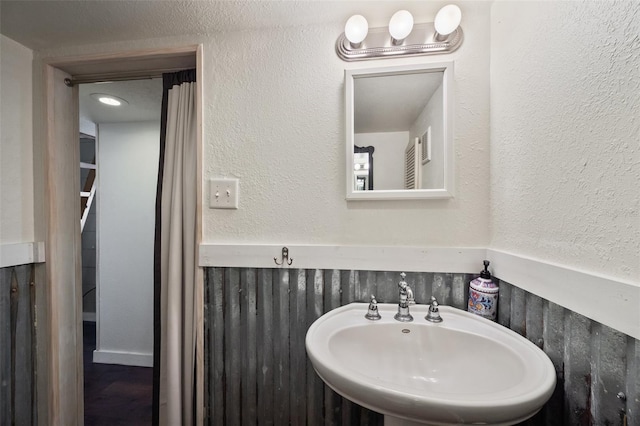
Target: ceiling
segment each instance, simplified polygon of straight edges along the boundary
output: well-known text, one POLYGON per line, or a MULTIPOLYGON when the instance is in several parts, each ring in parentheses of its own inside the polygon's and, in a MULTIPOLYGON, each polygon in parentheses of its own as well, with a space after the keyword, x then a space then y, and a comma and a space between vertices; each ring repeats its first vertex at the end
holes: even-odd
POLYGON ((161 115, 162 89, 162 78, 153 79, 85 84, 79 84, 79 98, 80 120, 96 123, 133 122, 144 121, 160 121, 161 115), (95 93, 112 95, 126 100, 128 104, 115 107, 102 104, 90 96, 95 93))
POLYGON ((119 1, 101 0, 59 1, 1 0, 0 5, 0 30, 2 34, 34 50, 38 50, 78 45, 103 43, 185 35, 206 34, 253 29, 324 24, 343 25, 347 18, 356 13, 365 14, 371 27, 386 26, 390 17, 395 11, 405 8, 412 12, 417 22, 432 21, 437 9, 447 3, 440 1, 369 1, 289 0, 285 1, 259 0, 232 1, 226 0, 200 0, 182 1, 174 0, 152 1, 139 0, 119 1))
POLYGON ((443 72, 418 72, 395 75, 379 75, 367 77, 359 77, 354 79, 354 133, 370 133, 408 131, 422 112, 436 90, 441 86, 443 79, 443 72))

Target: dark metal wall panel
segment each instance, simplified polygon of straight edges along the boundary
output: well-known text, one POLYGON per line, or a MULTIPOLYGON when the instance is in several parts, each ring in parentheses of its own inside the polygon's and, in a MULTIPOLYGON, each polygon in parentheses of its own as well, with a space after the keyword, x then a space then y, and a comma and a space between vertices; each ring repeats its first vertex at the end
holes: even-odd
POLYGON ((356 300, 356 280, 358 280, 358 271, 341 271, 341 277, 342 279, 340 292, 341 294, 341 305, 347 304, 349 301, 356 300))
POLYGON ((511 291, 510 312, 511 316, 510 321, 510 328, 514 331, 526 337, 527 336, 526 323, 526 295, 524 290, 513 286, 511 291))
POLYGON ((290 349, 289 353, 290 365, 289 383, 290 409, 290 414, 289 419, 292 424, 305 424, 306 418, 306 352, 304 344, 304 340, 306 332, 307 313, 306 306, 306 275, 304 270, 292 270, 290 277, 290 297, 289 301, 290 319, 290 349))
POLYGON ((289 270, 280 269, 274 272, 275 277, 273 298, 274 306, 274 335, 273 344, 262 349, 265 350, 273 350, 274 366, 274 425, 281 425, 289 423, 290 408, 289 391, 290 363, 289 354, 290 350, 289 343, 289 294, 290 290, 289 285, 289 270))
POLYGON ((625 385, 627 346, 627 336, 617 331, 595 322, 592 326, 591 368, 592 384, 590 397, 592 402, 591 410, 594 424, 603 425, 619 423, 625 411, 624 401, 617 397, 620 392, 625 392, 625 385))
MULTIPOLYGON (((434 274, 430 273, 407 273, 406 279, 413 290, 416 302, 425 304, 430 302, 430 298, 433 293, 432 288, 434 281, 434 274)), ((387 297, 381 297, 380 300, 385 300, 388 302, 397 301, 398 295, 398 273, 390 273, 390 278, 389 292, 384 295, 387 297)))
MULTIPOLYGON (((628 419, 638 421, 640 418, 640 341, 627 336, 627 368, 625 394, 626 408, 626 415, 628 419)), ((630 425, 632 424, 629 420, 626 424, 630 425)))
MULTIPOLYGON (((397 284, 399 280, 399 275, 394 272, 376 272, 376 288, 375 295, 378 300, 382 300, 389 301, 394 299, 397 295, 398 289, 397 284)), ((413 282, 412 277, 407 276, 407 279, 411 282, 413 282)), ((416 299, 418 296, 416 293, 416 299)))
MULTIPOLYGON (((308 423, 320 425, 323 424, 323 410, 324 384, 314 371, 311 365, 306 365, 306 382, 307 386, 306 393, 306 403, 308 423)), ((304 327, 305 333, 308 328, 315 320, 321 316, 324 310, 324 289, 323 272, 319 270, 307 271, 307 310, 306 323, 304 327)), ((305 362, 309 362, 305 356, 305 362)))
MULTIPOLYGON (((446 305, 450 304, 451 286, 449 281, 451 274, 435 274, 432 285, 432 290, 431 294, 437 299, 440 304, 446 305)), ((421 302, 424 303, 429 303, 429 300, 421 302)))
POLYGON ((528 339, 542 349, 543 343, 543 299, 530 293, 526 293, 525 300, 526 305, 525 316, 526 336, 528 339))
POLYGON ((34 312, 35 300, 34 265, 22 265, 0 269, 0 424, 14 425, 18 426, 35 424, 37 420, 35 379, 36 375, 35 330, 34 312))
POLYGON ((15 318, 15 357, 14 362, 15 380, 14 384, 15 396, 15 412, 20 414, 16 416, 16 426, 32 424, 32 393, 34 384, 33 377, 33 360, 35 355, 32 351, 32 306, 30 284, 31 267, 22 266, 14 269, 15 273, 13 283, 16 292, 11 294, 15 298, 17 311, 15 318))
POLYGON ((565 309, 558 305, 544 300, 542 309, 543 329, 543 337, 542 348, 549 357, 555 367, 558 384, 555 389, 553 394, 543 409, 542 413, 545 425, 552 426, 562 426, 564 422, 563 414, 564 410, 564 387, 562 387, 564 371, 564 323, 565 309))
MULTIPOLYGON (((204 351, 210 355, 204 357, 203 365, 205 378, 204 382, 205 386, 204 391, 205 395, 211 395, 213 391, 212 387, 213 377, 213 361, 210 350, 213 339, 213 326, 210 314, 212 307, 210 304, 211 298, 210 292, 213 286, 205 286, 203 291, 204 303, 203 310, 204 340, 205 346, 204 351)), ((211 419, 213 412, 210 399, 206 399, 204 402, 204 416, 211 419)))
MULTIPOLYGON (((207 381, 206 416, 208 425, 382 425, 383 416, 357 405, 335 393, 319 379, 306 355, 304 340, 307 328, 322 314, 342 305, 356 301, 367 302, 372 294, 382 303, 397 302, 399 276, 398 272, 277 269, 206 268, 205 321, 207 381)), ((522 424, 532 425, 640 425, 640 342, 505 282, 501 282, 497 322, 516 331, 543 349, 550 358, 556 370, 558 381, 554 394, 539 414, 522 424)), ((466 309, 469 282, 474 276, 466 274, 408 273, 406 279, 412 288, 418 303, 428 303, 432 294, 444 304, 466 309)))
POLYGON ((224 290, 224 296, 225 300, 223 308, 225 317, 224 326, 225 385, 224 389, 225 395, 225 403, 227 407, 231 406, 237 408, 233 410, 225 410, 226 418, 226 425, 231 426, 240 426, 241 422, 241 385, 243 364, 242 366, 241 328, 240 317, 241 313, 240 282, 240 269, 233 268, 227 271, 224 278, 225 287, 224 290))
POLYGON ((258 366, 257 398, 258 404, 258 419, 263 419, 260 424, 273 425, 274 413, 273 415, 274 401, 273 387, 274 385, 273 350, 269 349, 273 340, 274 332, 273 287, 273 270, 269 269, 258 269, 257 296, 257 309, 256 313, 257 333, 256 342, 257 346, 258 366))
MULTIPOLYGON (((341 278, 343 275, 339 270, 326 270, 323 274, 324 281, 323 290, 323 296, 324 304, 322 312, 327 312, 340 306, 341 305, 342 283, 341 278)), ((341 424, 341 415, 342 397, 325 385, 323 383, 324 407, 323 413, 324 419, 324 425, 328 426, 341 424)), ((315 371, 311 368, 308 374, 316 376, 315 371)), ((318 423, 313 423, 319 425, 323 422, 318 423)))
POLYGON ((565 324, 564 328, 565 336, 564 363, 565 368, 564 374, 565 409, 564 416, 566 425, 578 425, 593 424, 591 409, 590 389, 592 385, 591 366, 591 322, 585 317, 570 311, 565 317, 565 324))
POLYGON ((543 349, 553 363, 558 375, 563 375, 564 355, 564 325, 565 309, 557 304, 551 302, 545 301, 543 305, 542 315, 543 323, 543 349))
POLYGON ((211 369, 208 373, 209 381, 207 385, 209 390, 209 394, 208 405, 210 409, 209 416, 212 420, 214 424, 225 424, 225 367, 224 344, 224 298, 223 271, 219 269, 207 269, 207 276, 208 285, 206 287, 206 293, 210 298, 205 305, 208 318, 209 329, 206 334, 209 338, 206 343, 207 345, 207 359, 211 369))
POLYGON ((11 335, 11 286, 12 268, 0 268, 0 349, 0 389, 0 425, 11 424, 12 412, 12 385, 11 362, 11 350, 12 346, 11 335))
POLYGON ((242 375, 241 389, 242 401, 242 425, 255 425, 257 418, 257 396, 256 392, 257 378, 257 314, 257 304, 256 284, 257 274, 255 269, 241 269, 241 306, 246 307, 241 312, 242 367, 244 371, 242 375))
POLYGON ((511 321, 511 300, 512 286, 509 284, 504 282, 500 282, 500 289, 498 301, 498 313, 497 322, 506 327, 510 329, 511 321))
POLYGON ((461 309, 467 309, 468 297, 468 277, 462 274, 455 274, 453 277, 452 292, 452 296, 451 305, 461 309))

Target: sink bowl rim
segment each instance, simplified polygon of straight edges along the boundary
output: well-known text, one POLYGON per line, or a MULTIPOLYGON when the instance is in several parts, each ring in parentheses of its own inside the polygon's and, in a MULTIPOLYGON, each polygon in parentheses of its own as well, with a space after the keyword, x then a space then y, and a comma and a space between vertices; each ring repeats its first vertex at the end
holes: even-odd
POLYGON ((332 389, 355 402, 385 414, 396 415, 401 413, 386 411, 363 399, 349 393, 348 389, 358 388, 364 391, 368 390, 383 398, 405 397, 411 400, 413 404, 443 408, 484 411, 512 407, 517 404, 537 407, 529 414, 534 415, 549 398, 556 386, 556 373, 552 362, 543 351, 527 339, 505 327, 457 308, 446 306, 440 306, 443 323, 432 323, 424 320, 429 305, 415 305, 410 308, 415 320, 410 323, 401 323, 394 320, 393 315, 397 309, 397 304, 377 304, 383 319, 378 321, 369 321, 364 318, 368 304, 355 302, 335 309, 327 313, 314 322, 308 329, 305 341, 307 352, 317 373, 332 389), (535 383, 514 386, 498 392, 482 393, 480 389, 472 389, 465 397, 473 395, 477 398, 463 399, 450 393, 444 396, 432 393, 418 394, 416 389, 395 389, 372 383, 372 378, 360 372, 350 370, 337 363, 327 346, 325 353, 315 352, 318 348, 313 341, 319 330, 329 322, 341 314, 347 314, 349 321, 347 325, 342 325, 330 333, 329 338, 343 328, 376 326, 380 324, 394 324, 399 326, 448 328, 457 332, 475 334, 481 337, 489 337, 455 326, 469 322, 483 330, 489 330, 506 340, 499 343, 511 350, 505 342, 516 342, 518 351, 511 351, 524 360, 532 359, 536 367, 535 375, 529 374, 530 367, 525 369, 525 377, 535 377, 535 383), (519 350, 527 350, 528 355, 519 354, 519 350), (517 394, 507 391, 519 387, 517 394))

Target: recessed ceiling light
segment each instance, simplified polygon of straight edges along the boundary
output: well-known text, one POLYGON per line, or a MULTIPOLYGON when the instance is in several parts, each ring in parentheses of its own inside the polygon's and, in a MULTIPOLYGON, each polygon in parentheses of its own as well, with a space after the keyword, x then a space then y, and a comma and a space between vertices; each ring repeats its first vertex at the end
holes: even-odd
POLYGON ((90 95, 93 99, 110 106, 115 106, 126 105, 129 103, 125 99, 117 97, 112 95, 96 93, 90 95))

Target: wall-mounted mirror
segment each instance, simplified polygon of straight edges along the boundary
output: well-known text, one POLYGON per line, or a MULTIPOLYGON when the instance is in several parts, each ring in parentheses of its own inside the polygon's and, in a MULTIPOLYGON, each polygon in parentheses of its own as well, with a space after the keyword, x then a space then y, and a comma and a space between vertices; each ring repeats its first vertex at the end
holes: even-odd
POLYGON ((452 98, 453 62, 443 63, 345 70, 346 115, 347 200, 421 199, 436 198, 449 198, 453 196, 453 154, 452 121, 453 102, 452 98))

